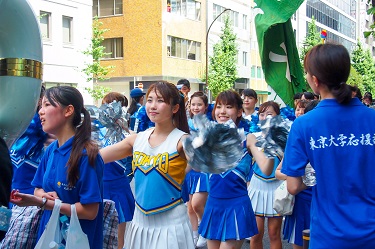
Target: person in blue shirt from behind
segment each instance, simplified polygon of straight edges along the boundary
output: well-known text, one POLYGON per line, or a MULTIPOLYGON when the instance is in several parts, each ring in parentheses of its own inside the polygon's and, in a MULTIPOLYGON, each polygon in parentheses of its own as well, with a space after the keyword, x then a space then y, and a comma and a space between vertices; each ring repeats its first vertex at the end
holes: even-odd
POLYGON ((281 172, 287 175, 288 191, 294 195, 306 188, 301 178, 305 173, 305 167, 308 161, 315 170, 316 184, 312 191, 312 200, 310 234, 310 248, 314 249, 327 248, 338 248, 342 249, 357 248, 375 248, 375 183, 374 176, 375 144, 373 139, 375 132, 375 111, 363 105, 358 98, 353 98, 350 86, 346 84, 350 73, 351 65, 351 60, 347 49, 341 45, 325 43, 315 46, 305 55, 304 64, 307 81, 313 91, 321 96, 321 101, 315 109, 296 119, 292 125, 288 138, 281 172))
MULTIPOLYGON (((293 249, 303 249, 303 230, 310 228, 310 216, 312 193, 312 187, 306 189, 295 195, 295 199, 292 214, 285 216, 283 227, 283 239, 289 241, 287 242, 293 244, 293 249)), ((319 101, 320 100, 312 100, 305 102, 307 100, 299 100, 296 106, 296 116, 297 118, 305 114, 315 108, 319 101), (303 111, 303 114, 299 113, 303 111)), ((276 170, 276 177, 280 180, 286 180, 286 175, 282 174, 281 171, 282 161, 278 166, 276 170)))
POLYGON ((48 147, 40 163, 32 184, 35 188, 34 195, 24 194, 17 191, 11 199, 11 203, 21 206, 38 206, 45 210, 41 220, 40 233, 44 230, 54 206, 54 200, 58 198, 63 202, 60 210, 61 214, 71 216, 71 205, 75 204, 79 220, 83 231, 88 237, 91 249, 103 248, 103 224, 102 181, 104 163, 98 152, 98 146, 91 138, 91 124, 90 115, 84 107, 82 95, 76 88, 67 86, 60 86, 47 89, 42 101, 42 106, 39 112, 43 130, 56 136, 57 140, 48 147))

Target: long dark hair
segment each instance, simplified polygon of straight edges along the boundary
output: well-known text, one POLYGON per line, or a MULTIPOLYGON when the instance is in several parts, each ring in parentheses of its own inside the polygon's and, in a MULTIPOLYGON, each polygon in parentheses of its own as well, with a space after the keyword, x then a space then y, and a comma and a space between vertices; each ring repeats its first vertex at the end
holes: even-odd
POLYGON ((159 81, 159 82, 152 84, 149 88, 146 95, 146 99, 148 97, 151 91, 153 91, 160 94, 166 103, 172 106, 179 105, 179 107, 178 111, 174 114, 173 115, 172 120, 173 118, 173 124, 179 129, 187 133, 190 133, 189 128, 187 121, 187 119, 184 100, 184 96, 181 95, 179 91, 175 85, 166 81, 159 81))
POLYGON ((80 92, 76 88, 68 86, 60 86, 47 89, 44 95, 52 105, 56 107, 57 106, 65 107, 71 104, 74 108, 74 112, 72 122, 72 126, 75 127, 75 134, 72 146, 72 150, 67 165, 67 179, 70 186, 74 186, 79 178, 79 164, 80 160, 83 155, 83 150, 86 149, 86 153, 88 157, 90 166, 95 167, 95 161, 99 150, 97 144, 91 140, 91 122, 89 113, 84 107, 83 98, 80 92), (83 114, 83 121, 81 115, 81 114, 83 114))
MULTIPOLYGON (((240 95, 235 91, 231 90, 227 90, 218 94, 218 95, 215 100, 215 103, 214 108, 212 112, 212 116, 214 120, 216 120, 215 115, 215 111, 218 104, 225 105, 230 105, 234 106, 237 110, 241 110, 242 109, 243 101, 240 95)), ((235 122, 237 126, 238 125, 242 117, 240 116, 239 118, 238 116, 235 122)))
POLYGON ((352 94, 350 86, 346 84, 348 78, 350 73, 350 57, 348 51, 343 45, 326 43, 328 44, 320 44, 312 48, 306 55, 304 61, 304 65, 305 71, 309 73, 311 76, 315 76, 321 84, 325 84, 338 102, 341 104, 346 104, 350 102, 352 98, 352 94))

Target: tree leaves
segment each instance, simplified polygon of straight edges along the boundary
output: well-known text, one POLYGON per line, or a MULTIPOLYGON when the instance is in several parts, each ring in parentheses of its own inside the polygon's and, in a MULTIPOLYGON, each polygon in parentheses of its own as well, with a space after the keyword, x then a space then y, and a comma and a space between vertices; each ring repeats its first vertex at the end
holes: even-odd
POLYGON ((230 89, 234 89, 234 83, 237 78, 237 51, 236 36, 232 29, 231 22, 227 14, 224 18, 224 26, 222 29, 222 34, 220 37, 220 41, 214 45, 213 52, 213 56, 210 56, 210 62, 208 74, 208 89, 212 92, 212 96, 215 97, 221 92, 230 89))

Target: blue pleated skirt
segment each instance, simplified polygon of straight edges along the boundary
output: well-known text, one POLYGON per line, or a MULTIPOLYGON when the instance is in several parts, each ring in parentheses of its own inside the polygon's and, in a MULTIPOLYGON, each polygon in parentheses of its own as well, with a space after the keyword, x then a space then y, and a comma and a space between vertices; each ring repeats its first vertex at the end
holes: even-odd
POLYGON ((206 239, 223 241, 232 240, 241 240, 252 236, 258 233, 255 217, 249 197, 246 195, 241 197, 224 199, 215 198, 209 195, 205 208, 202 220, 199 229, 199 234, 206 239))
POLYGON ((311 201, 304 198, 301 198, 298 194, 295 197, 295 202, 292 215, 285 216, 283 231, 283 235, 284 235, 283 239, 288 241, 288 243, 297 244, 295 245, 303 246, 303 241, 302 234, 303 230, 310 228, 310 215, 311 201))
POLYGON ((124 177, 114 180, 103 181, 103 195, 104 199, 108 199, 114 201, 115 205, 118 215, 119 223, 127 222, 132 220, 134 212, 135 206, 135 202, 134 197, 128 180, 125 175, 124 177))
POLYGON ((192 170, 188 172, 185 178, 185 180, 189 194, 192 194, 200 192, 209 192, 208 175, 208 174, 195 171, 196 170, 192 170))

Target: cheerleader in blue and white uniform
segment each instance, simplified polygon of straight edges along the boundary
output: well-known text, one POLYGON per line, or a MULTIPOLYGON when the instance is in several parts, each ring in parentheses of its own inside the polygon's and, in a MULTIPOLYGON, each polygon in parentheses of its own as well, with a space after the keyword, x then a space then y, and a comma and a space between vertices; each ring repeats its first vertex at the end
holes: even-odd
MULTIPOLYGON (((221 174, 210 174, 209 183, 210 190, 204 213, 199 229, 199 233, 208 240, 207 245, 209 249, 220 248, 220 247, 240 249, 245 239, 258 233, 257 227, 254 214, 249 197, 248 198, 246 180, 248 176, 252 174, 251 161, 251 156, 248 154, 249 144, 254 144, 256 140, 251 140, 253 137, 247 136, 244 148, 243 156, 236 167, 221 174)), ((215 120, 219 123, 225 123, 232 119, 237 125, 240 121, 242 116, 242 100, 239 94, 233 90, 229 90, 221 93, 217 96, 213 112, 215 120)), ((265 174, 270 174, 272 170, 273 160, 272 163, 264 163, 261 168, 263 169, 265 174)))
POLYGON ((131 135, 120 142, 99 150, 106 163, 124 158, 133 154, 133 166, 135 186, 135 195, 136 207, 133 219, 126 231, 125 240, 125 249, 193 249, 194 245, 191 227, 187 213, 187 209, 182 200, 182 184, 185 177, 185 171, 187 163, 181 140, 189 131, 185 110, 184 100, 175 85, 162 81, 150 86, 146 95, 146 112, 151 121, 155 123, 155 127, 139 133, 131 135))
MULTIPOLYGON (((259 234, 251 238, 250 243, 250 247, 253 249, 263 249, 262 239, 263 241, 265 217, 267 218, 268 224, 268 231, 270 242, 272 248, 281 248, 281 234, 280 236, 282 222, 282 218, 273 208, 273 198, 275 189, 282 183, 275 176, 275 171, 281 160, 280 157, 269 158, 267 159, 264 153, 254 144, 250 149, 255 160, 253 167, 254 173, 252 177, 248 188, 248 192, 256 218, 259 234), (268 175, 264 174, 259 166, 266 160, 269 160, 273 158, 273 167, 272 174, 268 175)), ((265 120, 268 115, 273 117, 280 114, 279 104, 273 101, 269 101, 262 104, 259 108, 258 114, 259 116, 259 120, 265 120)), ((259 133, 255 133, 250 135, 254 138, 263 134, 259 133)))
MULTIPOLYGON (((189 201, 187 202, 188 212, 189 218, 192 225, 194 241, 197 247, 202 247, 206 245, 206 240, 202 237, 198 235, 198 226, 199 222, 202 218, 208 194, 209 189, 208 182, 208 174, 206 173, 195 171, 194 169, 190 169, 186 176, 184 184, 186 184, 189 195, 189 201)), ((197 131, 194 124, 193 119, 194 115, 201 114, 206 114, 208 107, 208 99, 206 95, 200 91, 196 91, 190 98, 190 117, 188 121, 190 131, 197 131)))

